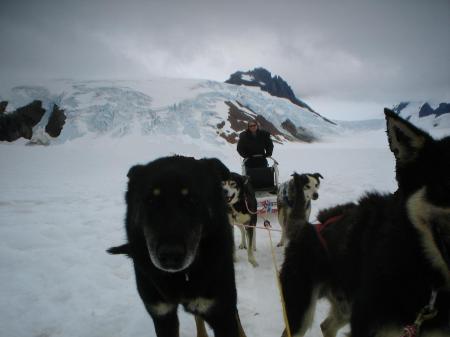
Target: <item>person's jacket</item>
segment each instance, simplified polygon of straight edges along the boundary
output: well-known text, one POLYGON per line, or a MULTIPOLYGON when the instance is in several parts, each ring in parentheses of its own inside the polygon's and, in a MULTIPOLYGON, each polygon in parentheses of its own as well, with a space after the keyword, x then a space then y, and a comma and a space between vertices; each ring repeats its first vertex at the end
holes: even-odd
POLYGON ((259 128, 254 136, 248 129, 240 134, 239 139, 237 146, 237 150, 240 155, 244 158, 248 158, 257 155, 262 155, 268 157, 272 155, 273 147, 273 143, 270 137, 270 133, 264 130, 259 130, 259 128))

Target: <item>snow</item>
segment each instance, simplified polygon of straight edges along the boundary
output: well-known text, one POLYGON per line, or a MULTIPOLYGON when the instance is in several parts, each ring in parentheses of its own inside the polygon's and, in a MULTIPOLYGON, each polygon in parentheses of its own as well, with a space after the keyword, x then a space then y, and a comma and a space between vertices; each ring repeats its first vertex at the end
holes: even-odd
POLYGON ((254 81, 255 79, 252 75, 244 74, 242 74, 241 77, 242 80, 250 82, 254 81))
MULTIPOLYGON (((130 166, 174 153, 202 157, 218 157, 234 171, 240 172, 240 161, 232 145, 216 146, 188 136, 145 136, 138 133, 124 137, 96 136, 79 138, 63 144, 50 146, 24 146, 24 141, 12 144, 0 142, 0 190, 0 299, 0 336, 31 337, 154 336, 153 324, 146 312, 136 291, 131 263, 126 257, 108 255, 104 249, 124 242, 124 228, 126 175, 130 166)), ((279 161, 281 181, 287 180, 293 172, 320 172, 325 178, 322 183, 319 200, 313 203, 312 221, 318 209, 342 202, 355 200, 366 190, 395 191, 393 158, 387 147, 384 131, 379 130, 328 139, 320 143, 275 145, 274 157, 279 161)), ((239 251, 236 265, 239 309, 244 328, 248 336, 281 336, 283 324, 268 235, 264 230, 258 232, 256 258, 260 266, 254 269, 247 261, 245 251, 239 251)), ((180 309, 181 337, 194 336, 195 326, 193 318, 180 309)), ((327 312, 327 302, 321 301, 318 306, 316 318, 309 337, 321 336, 319 325, 327 312)), ((279 268, 283 258, 283 249, 274 247, 279 268)), ((277 231, 272 233, 275 246, 281 236, 277 231)), ((270 219, 275 229, 279 228, 276 218, 272 215, 270 219)), ((241 239, 236 231, 236 241, 241 239)))
MULTIPOLYGON (((49 81, 14 87, 3 84, 0 88, 0 100, 9 100, 8 112, 29 103, 31 99, 41 99, 45 108, 51 110, 54 102, 67 111, 68 117, 60 140, 51 139, 51 146, 25 146, 27 140, 22 139, 12 143, 0 142, 0 285, 0 336, 29 337, 113 337, 154 336, 153 325, 136 291, 131 263, 126 257, 107 255, 105 249, 124 242, 125 191, 128 169, 135 164, 148 162, 162 156, 177 154, 198 157, 218 157, 233 171, 241 172, 241 163, 234 147, 216 135, 214 126, 229 117, 225 101, 248 106, 247 114, 260 114, 278 126, 287 118, 320 136, 321 141, 313 144, 293 143, 275 144, 274 156, 279 163, 281 181, 287 180, 293 172, 304 173, 320 172, 324 177, 318 200, 312 203, 312 222, 319 209, 344 202, 355 201, 366 191, 374 190, 391 192, 396 189, 393 157, 389 150, 382 121, 341 122, 342 126, 336 127, 282 98, 273 97, 257 88, 237 86, 212 81, 160 79, 146 81, 49 81)), ((254 269, 247 261, 245 251, 239 251, 236 267, 239 311, 247 336, 281 336, 283 323, 268 233, 263 230, 257 233, 257 260, 260 266, 254 269)), ((327 314, 328 306, 325 301, 320 301, 309 337, 321 337, 319 325, 327 314)), ((180 309, 181 337, 194 336, 195 326, 193 318, 180 309)), ((431 131, 438 136, 450 135, 450 126, 442 122, 439 129, 429 125, 431 131)), ((279 268, 283 259, 283 249, 274 247, 279 268)), ((271 214, 270 219, 275 230, 280 228, 276 217, 271 214)), ((274 245, 279 241, 280 233, 273 231, 274 245)), ((34 131, 41 130, 45 122, 40 122, 34 131)), ((227 123, 221 131, 232 132, 227 123)), ((236 241, 241 240, 236 230, 236 241)))
POLYGON ((424 104, 428 103, 433 110, 437 109, 440 103, 433 101, 415 101, 413 102, 408 102, 405 108, 402 109, 399 115, 407 119, 412 123, 419 127, 429 131, 434 135, 438 137, 444 136, 450 127, 450 114, 443 114, 439 116, 432 115, 421 117, 419 117, 419 112, 424 104))
POLYGON ((283 130, 281 124, 288 119, 296 125, 307 129, 318 138, 330 133, 338 133, 340 129, 318 117, 308 110, 293 104, 288 100, 272 96, 256 87, 239 86, 207 80, 179 79, 167 79, 162 78, 150 80, 83 81, 65 80, 45 81, 41 83, 28 82, 27 85, 12 86, 0 85, 0 100, 8 101, 7 112, 13 111, 35 100, 41 100, 47 112, 36 128, 44 128, 55 103, 64 110, 67 117, 62 133, 57 139, 52 139, 52 143, 60 143, 89 135, 112 135, 116 137, 129 136, 137 132, 146 135, 175 135, 182 134, 217 145, 225 145, 225 140, 217 136, 217 123, 226 122, 223 131, 232 132, 228 118, 228 107, 223 103, 229 101, 245 106, 273 123, 279 130, 283 130))

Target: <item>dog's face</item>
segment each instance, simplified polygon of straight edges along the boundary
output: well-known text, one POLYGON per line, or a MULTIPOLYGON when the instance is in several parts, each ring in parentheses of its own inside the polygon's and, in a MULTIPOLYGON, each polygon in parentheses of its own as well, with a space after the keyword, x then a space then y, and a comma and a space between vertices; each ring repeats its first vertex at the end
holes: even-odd
POLYGON ((407 199, 407 210, 409 218, 421 235, 425 252, 430 258, 432 263, 442 269, 447 276, 450 268, 450 262, 444 251, 450 251, 450 136, 439 140, 435 140, 425 132, 399 117, 392 111, 385 109, 390 150, 394 153, 396 164, 396 176, 399 186, 399 190, 407 199))
POLYGON ((308 181, 305 184, 303 188, 304 193, 306 201, 313 200, 317 200, 319 196, 318 192, 320 185, 320 178, 324 179, 323 178, 319 173, 316 173, 312 174, 307 174, 308 181))
POLYGON ((222 186, 224 191, 226 201, 227 201, 228 205, 233 205, 239 201, 240 195, 243 190, 248 178, 240 175, 236 173, 232 172, 228 180, 222 182, 222 186))
POLYGON ((175 272, 183 270, 190 266, 195 259, 201 239, 211 228, 216 222, 214 218, 217 210, 224 206, 223 193, 221 188, 222 172, 225 176, 228 170, 221 162, 215 159, 208 159, 198 160, 179 156, 159 159, 144 166, 140 165, 133 167, 128 174, 129 178, 127 197, 127 230, 130 236, 144 241, 151 261, 155 267, 168 272, 175 272))
POLYGON ((301 174, 293 173, 293 179, 290 180, 288 186, 288 195, 290 199, 294 199, 296 195, 297 191, 302 191, 304 196, 305 201, 316 200, 318 199, 319 195, 318 191, 320 186, 320 178, 323 179, 322 175, 318 173, 310 174, 301 174))

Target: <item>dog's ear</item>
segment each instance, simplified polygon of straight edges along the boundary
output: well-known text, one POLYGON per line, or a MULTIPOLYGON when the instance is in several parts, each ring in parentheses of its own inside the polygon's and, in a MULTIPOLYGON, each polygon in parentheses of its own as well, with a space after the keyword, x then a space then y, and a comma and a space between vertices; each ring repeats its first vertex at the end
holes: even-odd
POLYGON ((205 158, 200 160, 202 162, 209 168, 216 172, 220 178, 221 181, 225 181, 230 179, 230 171, 219 159, 215 158, 205 158))
POLYGON ((304 186, 309 181, 308 177, 304 174, 299 175, 298 173, 294 172, 294 174, 292 174, 295 185, 302 186, 304 186))
POLYGON ((131 179, 137 175, 141 172, 143 171, 144 165, 136 165, 132 167, 131 167, 128 172, 127 175, 128 179, 131 179))
POLYGON ((322 175, 319 173, 315 173, 311 175, 313 176, 318 180, 320 179, 318 178, 324 179, 322 175))
POLYGON ((392 110, 385 108, 384 111, 387 124, 387 131, 390 150, 393 152, 397 163, 401 165, 406 164, 416 159, 418 155, 428 141, 433 139, 426 133, 400 117, 392 110))

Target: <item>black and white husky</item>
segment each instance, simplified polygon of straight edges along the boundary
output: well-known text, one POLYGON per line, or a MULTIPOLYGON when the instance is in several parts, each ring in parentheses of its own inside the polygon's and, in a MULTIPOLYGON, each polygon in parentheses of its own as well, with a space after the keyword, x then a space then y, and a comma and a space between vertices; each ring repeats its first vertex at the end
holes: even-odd
POLYGON ((293 206, 295 202, 298 198, 298 202, 303 203, 303 207, 296 210, 299 212, 291 217, 296 219, 300 218, 309 221, 311 210, 311 200, 317 200, 319 196, 320 179, 324 177, 319 173, 312 173, 298 174, 294 172, 292 175, 293 178, 281 184, 280 184, 277 195, 277 200, 278 218, 282 233, 281 239, 277 246, 283 246, 289 238, 291 232, 296 229, 289 226, 289 221, 293 206), (300 185, 298 190, 302 193, 297 193, 297 189, 294 185, 294 176, 300 185))
POLYGON ((247 249, 248 256, 248 260, 254 267, 259 266, 254 256, 255 244, 255 228, 257 221, 257 202, 255 194, 249 181, 248 177, 232 172, 229 180, 223 182, 222 185, 225 192, 225 197, 229 207, 228 212, 230 224, 239 226, 241 233, 241 242, 239 246, 240 249, 247 249))
MULTIPOLYGON (((434 140, 431 136, 385 108, 389 146, 395 157, 398 190, 392 194, 370 193, 361 198, 357 204, 342 205, 319 213, 319 220, 324 221, 330 216, 335 219, 319 233, 313 225, 299 220, 300 231, 288 243, 281 272, 281 281, 287 308, 288 318, 293 336, 303 336, 312 323, 317 299, 321 297, 327 298, 331 304, 329 316, 321 325, 324 336, 333 337, 344 324, 350 323, 351 337, 400 337, 408 330, 414 336, 438 337, 450 336, 450 137, 434 140), (424 321, 419 323, 421 310, 425 312, 424 321)), ((303 207, 300 203, 296 203, 293 208, 303 207)))

